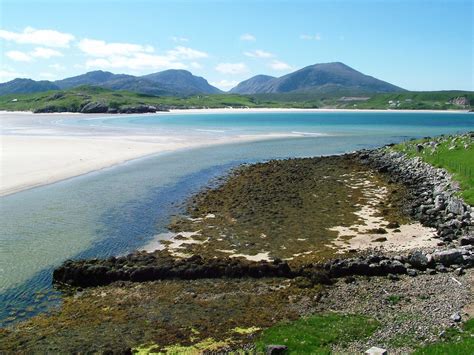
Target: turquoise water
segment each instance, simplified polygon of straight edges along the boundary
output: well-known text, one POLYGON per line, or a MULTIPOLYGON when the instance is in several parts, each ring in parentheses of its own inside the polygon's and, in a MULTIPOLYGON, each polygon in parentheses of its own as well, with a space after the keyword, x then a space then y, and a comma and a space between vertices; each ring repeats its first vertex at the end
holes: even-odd
POLYGON ((276 139, 246 143, 230 144, 168 153, 133 161, 119 166, 0 198, 0 322, 4 323, 30 316, 55 304, 55 292, 51 287, 51 270, 67 258, 98 257, 128 253, 148 243, 157 234, 165 231, 171 216, 183 212, 183 200, 238 164, 280 158, 338 154, 358 149, 375 147, 409 138, 474 130, 474 116, 468 114, 430 113, 271 113, 247 114, 233 113, 227 115, 215 114, 140 116, 120 116, 86 120, 80 119, 68 120, 66 124, 148 133, 188 133, 192 138, 204 135, 285 133, 300 132, 302 137, 276 139))
POLYGON ((436 135, 465 129, 472 126, 473 114, 461 113, 396 112, 306 112, 284 113, 240 113, 242 112, 219 114, 172 114, 117 116, 102 118, 68 120, 68 124, 83 126, 105 127, 128 130, 141 130, 149 132, 168 132, 173 133, 177 131, 188 134, 240 135, 245 134, 285 133, 289 134, 293 133, 311 136, 320 134, 339 135, 368 135, 372 134, 381 135, 417 135, 421 131, 426 135, 436 135))

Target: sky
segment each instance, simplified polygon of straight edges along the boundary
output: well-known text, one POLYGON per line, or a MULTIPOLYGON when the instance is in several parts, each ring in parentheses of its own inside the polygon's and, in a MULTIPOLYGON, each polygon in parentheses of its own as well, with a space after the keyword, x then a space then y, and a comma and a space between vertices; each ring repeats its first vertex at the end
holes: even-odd
POLYGON ((119 73, 141 75, 169 69, 185 69, 205 78, 212 84, 224 90, 230 89, 239 82, 258 74, 281 76, 311 64, 339 61, 365 74, 373 76, 409 90, 442 90, 457 89, 474 91, 474 0, 397 0, 268 1, 260 0, 222 1, 190 0, 159 1, 135 0, 122 1, 114 0, 52 0, 46 1, 0 0, 0 83, 19 77, 25 77, 37 80, 56 80, 99 69, 119 73))

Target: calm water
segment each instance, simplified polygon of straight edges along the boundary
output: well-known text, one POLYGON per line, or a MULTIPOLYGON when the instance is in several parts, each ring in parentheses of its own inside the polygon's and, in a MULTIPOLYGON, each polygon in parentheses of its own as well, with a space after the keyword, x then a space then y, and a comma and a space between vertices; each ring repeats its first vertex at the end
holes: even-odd
POLYGON ((9 320, 25 318, 49 307, 56 302, 56 293, 51 287, 51 270, 67 258, 100 257, 127 253, 148 243, 157 234, 165 231, 170 217, 183 211, 183 203, 186 197, 208 184, 214 179, 240 163, 262 161, 275 158, 298 157, 334 154, 396 142, 409 138, 474 130, 474 116, 470 114, 428 113, 388 113, 252 113, 140 116, 125 116, 100 119, 68 120, 68 124, 132 131, 142 131, 148 134, 185 132, 192 139, 205 135, 230 135, 280 133, 297 133, 304 137, 267 140, 258 142, 233 144, 168 153, 130 162, 123 165, 0 198, 0 323, 8 324, 9 320))

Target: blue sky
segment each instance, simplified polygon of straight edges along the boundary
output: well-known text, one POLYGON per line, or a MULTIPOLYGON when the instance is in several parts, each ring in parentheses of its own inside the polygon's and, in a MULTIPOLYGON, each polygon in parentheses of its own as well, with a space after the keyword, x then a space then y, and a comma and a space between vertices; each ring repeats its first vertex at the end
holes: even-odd
POLYGON ((243 80, 257 74, 280 76, 310 64, 335 61, 340 61, 362 72, 410 90, 474 89, 473 67, 474 59, 473 1, 448 0, 348 1, 257 1, 156 1, 98 1, 46 1, 0 0, 0 45, 1 52, 0 83, 17 77, 54 80, 98 69, 138 75, 174 68, 182 68, 204 77, 213 84, 226 90, 243 80))

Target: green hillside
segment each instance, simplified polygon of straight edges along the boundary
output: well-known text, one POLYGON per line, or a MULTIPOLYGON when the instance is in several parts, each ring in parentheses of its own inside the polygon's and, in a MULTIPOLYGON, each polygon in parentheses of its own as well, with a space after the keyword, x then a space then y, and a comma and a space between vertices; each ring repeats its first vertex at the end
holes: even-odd
POLYGON ((468 104, 474 102, 474 93, 462 91, 418 92, 410 92, 387 94, 378 94, 362 97, 341 96, 341 93, 327 94, 306 93, 292 94, 267 94, 249 95, 227 94, 199 95, 185 97, 155 96, 124 91, 118 91, 90 86, 83 86, 71 89, 27 94, 15 94, 0 96, 0 110, 46 112, 80 112, 87 103, 100 103, 111 109, 120 110, 139 105, 151 105, 162 109, 223 108, 228 107, 239 108, 243 107, 256 108, 262 107, 277 108, 316 108, 369 109, 436 109, 440 110, 457 109, 471 110, 472 106, 468 104))

